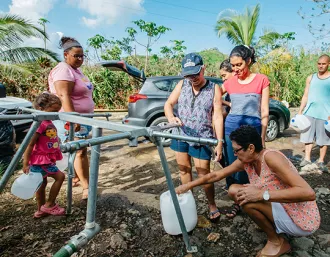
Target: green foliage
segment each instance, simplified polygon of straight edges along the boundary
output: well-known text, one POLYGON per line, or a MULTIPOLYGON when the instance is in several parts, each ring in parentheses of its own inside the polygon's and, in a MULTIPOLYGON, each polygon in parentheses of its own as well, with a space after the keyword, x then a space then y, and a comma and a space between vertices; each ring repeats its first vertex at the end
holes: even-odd
POLYGON ((144 43, 139 42, 136 38, 137 31, 133 28, 129 26, 126 30, 128 33, 131 40, 142 46, 146 49, 145 63, 144 67, 144 71, 147 72, 148 63, 149 57, 150 52, 152 51, 151 46, 157 41, 158 41, 161 36, 171 29, 161 25, 162 26, 157 26, 156 23, 152 22, 147 22, 143 20, 139 19, 141 20, 133 21, 133 22, 140 30, 141 32, 146 33, 147 37, 147 41, 148 42, 144 43))
POLYGON ((303 48, 297 50, 297 52, 289 52, 282 48, 274 50, 259 60, 257 66, 257 71, 262 73, 268 76, 271 82, 271 95, 276 99, 281 100, 285 100, 290 103, 291 106, 299 106, 304 91, 306 78, 311 74, 316 72, 316 66, 318 55, 313 53, 306 53, 303 48))
POLYGON ((206 75, 213 76, 217 76, 221 62, 227 58, 228 58, 225 54, 221 53, 217 48, 212 48, 210 49, 204 50, 199 53, 202 57, 205 65, 206 67, 206 75))
POLYGON ((94 84, 93 98, 98 108, 126 108, 128 96, 135 91, 134 87, 137 83, 130 79, 127 74, 120 72, 112 72, 107 69, 98 67, 88 67, 84 66, 83 69, 84 74, 89 77, 90 81, 94 84))
POLYGON ((251 9, 247 7, 245 13, 241 14, 236 11, 229 9, 225 10, 220 14, 217 22, 215 28, 215 30, 219 37, 223 35, 227 37, 229 41, 235 45, 252 45, 255 35, 256 30, 258 23, 260 12, 260 5, 258 4, 253 8, 251 9))
MULTIPOLYGON (((56 61, 58 60, 58 56, 53 52, 49 51, 45 49, 32 47, 23 47, 21 46, 27 38, 34 37, 41 38, 45 40, 48 39, 47 35, 44 31, 33 24, 27 20, 15 15, 0 15, 0 63, 9 65, 14 64, 19 64, 27 62, 36 61, 39 57, 44 56, 56 61)), ((13 65, 12 68, 16 67, 13 65)))

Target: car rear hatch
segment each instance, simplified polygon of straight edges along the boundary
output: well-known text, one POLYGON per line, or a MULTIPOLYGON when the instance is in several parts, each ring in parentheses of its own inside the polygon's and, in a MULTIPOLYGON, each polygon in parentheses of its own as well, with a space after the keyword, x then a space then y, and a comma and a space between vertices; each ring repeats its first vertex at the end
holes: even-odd
POLYGON ((101 62, 98 64, 112 71, 122 71, 126 73, 136 79, 140 81, 140 82, 144 82, 146 79, 143 69, 142 71, 135 67, 128 64, 124 61, 120 61, 112 60, 111 61, 107 61, 101 62))

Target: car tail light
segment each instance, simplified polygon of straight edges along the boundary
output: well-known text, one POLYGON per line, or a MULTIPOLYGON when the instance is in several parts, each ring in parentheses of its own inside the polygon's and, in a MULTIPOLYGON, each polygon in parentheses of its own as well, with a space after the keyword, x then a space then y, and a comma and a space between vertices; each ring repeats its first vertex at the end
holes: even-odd
POLYGON ((138 101, 139 100, 143 99, 147 99, 148 97, 146 95, 140 94, 134 94, 130 96, 129 97, 129 98, 128 102, 130 103, 134 103, 138 101))

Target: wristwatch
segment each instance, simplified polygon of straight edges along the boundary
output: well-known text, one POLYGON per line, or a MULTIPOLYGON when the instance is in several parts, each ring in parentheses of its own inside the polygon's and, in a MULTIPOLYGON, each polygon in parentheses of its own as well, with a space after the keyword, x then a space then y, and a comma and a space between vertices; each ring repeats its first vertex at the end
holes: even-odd
POLYGON ((263 194, 263 198, 266 202, 267 201, 270 199, 270 195, 267 189, 263 194))

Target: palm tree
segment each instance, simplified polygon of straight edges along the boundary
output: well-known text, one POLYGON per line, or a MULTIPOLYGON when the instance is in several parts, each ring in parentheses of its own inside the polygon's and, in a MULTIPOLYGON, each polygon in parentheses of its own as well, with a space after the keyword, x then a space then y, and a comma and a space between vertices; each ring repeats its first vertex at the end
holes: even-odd
POLYGON ((234 10, 229 9, 225 10, 219 14, 219 17, 215 29, 219 37, 223 35, 227 35, 226 36, 230 42, 236 45, 253 45, 254 41, 255 34, 258 23, 260 11, 260 5, 258 4, 251 9, 247 7, 245 13, 241 14, 234 10))
POLYGON ((8 66, 11 68, 15 69, 17 64, 22 64, 27 62, 36 61, 40 57, 46 57, 54 61, 58 61, 58 55, 51 51, 41 48, 25 46, 21 46, 25 39, 35 37, 44 39, 44 38, 48 39, 47 34, 43 30, 38 27, 34 25, 29 21, 25 19, 15 15, 0 15, 0 66, 8 66))
MULTIPOLYGON (((46 18, 39 18, 38 23, 43 27, 43 31, 45 35, 46 33, 46 23, 50 23, 49 22, 46 18)), ((47 38, 45 37, 43 38, 44 42, 44 48, 46 51, 47 47, 46 49, 46 44, 47 38)))

